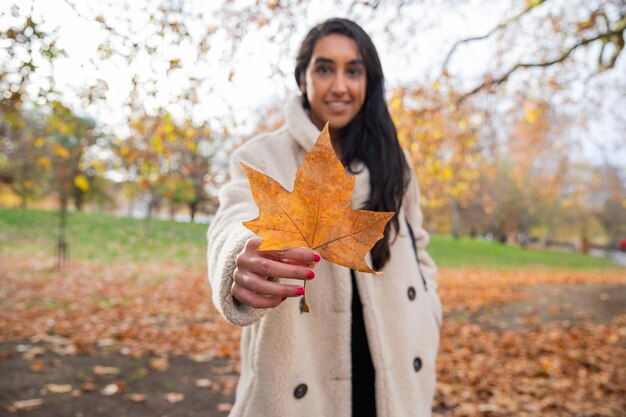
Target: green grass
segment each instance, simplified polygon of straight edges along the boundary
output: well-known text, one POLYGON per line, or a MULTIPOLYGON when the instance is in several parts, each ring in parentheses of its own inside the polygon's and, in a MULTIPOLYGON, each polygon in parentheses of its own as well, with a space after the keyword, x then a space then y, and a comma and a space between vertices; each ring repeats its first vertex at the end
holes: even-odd
MULTIPOLYGON (((89 213, 77 212, 68 214, 66 237, 68 244, 70 258, 107 262, 118 260, 141 262, 184 262, 199 266, 205 263, 207 225, 154 220, 146 221, 104 213, 89 213)), ((21 254, 44 254, 54 255, 58 229, 59 213, 55 211, 47 211, 27 209, 0 209, 0 251, 21 254)))
POLYGON ((517 246, 507 245, 478 239, 462 238, 456 240, 446 236, 433 236, 427 249, 439 266, 450 268, 464 268, 471 267, 487 269, 547 268, 577 270, 594 270, 617 269, 621 267, 610 260, 595 258, 581 254, 531 248, 525 249, 517 246))
MULTIPOLYGON (((140 262, 183 262, 193 265, 204 265, 205 259, 207 225, 154 220, 150 222, 103 213, 71 213, 68 217, 67 238, 69 245, 70 258, 109 262, 117 260, 140 262)), ((524 249, 514 246, 466 238, 456 240, 443 236, 433 236, 427 249, 440 267, 455 268, 471 267, 490 269, 550 268, 584 270, 607 270, 621 267, 608 260, 598 259, 579 254, 535 249, 524 249)), ((25 209, 0 209, 0 253, 54 255, 59 212, 25 209)))

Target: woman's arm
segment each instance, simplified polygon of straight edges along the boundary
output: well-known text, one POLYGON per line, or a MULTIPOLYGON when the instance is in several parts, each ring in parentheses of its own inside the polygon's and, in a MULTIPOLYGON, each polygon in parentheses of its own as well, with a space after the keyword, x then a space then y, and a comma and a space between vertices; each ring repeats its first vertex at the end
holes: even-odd
POLYGON ((210 225, 207 236, 208 240, 207 256, 209 281, 212 288, 212 300, 217 309, 226 319, 234 324, 242 326, 254 323, 264 315, 265 310, 255 309, 245 305, 235 302, 231 293, 236 256, 244 249, 246 241, 255 235, 243 226, 242 222, 254 218, 258 213, 249 188, 249 184, 240 163, 244 156, 239 150, 231 157, 229 169, 230 181, 221 188, 219 195, 220 205, 210 225))
POLYGON ((209 279, 213 293, 213 303, 221 314, 232 323, 244 326, 254 323, 264 315, 265 309, 276 307, 288 297, 302 296, 304 290, 302 286, 279 282, 275 282, 275 278, 302 279, 311 279, 315 276, 312 270, 320 257, 312 250, 305 248, 297 248, 281 251, 258 251, 261 240, 242 225, 243 221, 252 219, 258 215, 258 210, 254 202, 245 173, 241 167, 240 162, 255 166, 250 155, 254 155, 256 160, 272 160, 270 156, 266 159, 259 156, 259 150, 240 149, 230 160, 230 181, 219 191, 220 205, 208 231, 208 261, 209 279))

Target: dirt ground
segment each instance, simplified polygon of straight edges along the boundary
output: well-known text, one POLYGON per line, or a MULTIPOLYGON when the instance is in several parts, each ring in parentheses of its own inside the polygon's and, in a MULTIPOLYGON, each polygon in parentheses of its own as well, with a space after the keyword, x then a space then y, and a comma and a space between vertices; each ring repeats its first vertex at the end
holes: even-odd
MULTIPOLYGON (((0 416, 67 417, 110 416, 127 417, 193 417, 226 416, 234 400, 234 392, 237 379, 237 364, 231 360, 215 358, 205 361, 185 356, 170 357, 165 359, 154 356, 131 357, 101 349, 90 355, 57 355, 40 344, 25 340, 0 343, 0 416), (44 404, 18 403, 33 398, 43 399, 44 404)), ((521 287, 531 298, 524 300, 484 306, 474 312, 448 310, 444 321, 467 321, 493 332, 529 329, 551 322, 559 321, 566 326, 575 326, 582 323, 609 323, 614 318, 626 314, 626 284, 605 283, 601 284, 545 284, 521 287)), ((436 410, 445 416, 446 410, 442 408, 436 410)))
POLYGON ((616 317, 626 313, 626 285, 622 284, 542 284, 522 288, 522 292, 529 296, 527 300, 507 303, 500 305, 489 305, 482 308, 476 313, 469 315, 471 322, 478 324, 490 330, 521 330, 535 327, 542 324, 558 321, 566 325, 574 326, 578 323, 585 322, 608 324, 616 317))
POLYGON ((1 358, 0 365, 0 403, 4 406, 0 410, 0 415, 26 415, 34 417, 133 416, 142 417, 226 416, 233 401, 237 375, 235 368, 225 359, 214 359, 208 362, 197 362, 185 356, 169 358, 166 370, 151 369, 150 360, 157 357, 142 357, 136 358, 103 352, 93 355, 61 356, 48 352, 36 357, 41 365, 41 371, 34 372, 32 362, 24 359, 20 353, 37 348, 37 344, 4 343, 0 345, 1 358), (7 407, 16 400, 43 397, 46 405, 32 410, 11 411, 7 407), (103 394, 109 385, 116 387, 115 393, 108 395, 103 394), (53 392, 66 390, 72 388, 67 392, 53 392), (105 368, 111 368, 108 374, 105 368))

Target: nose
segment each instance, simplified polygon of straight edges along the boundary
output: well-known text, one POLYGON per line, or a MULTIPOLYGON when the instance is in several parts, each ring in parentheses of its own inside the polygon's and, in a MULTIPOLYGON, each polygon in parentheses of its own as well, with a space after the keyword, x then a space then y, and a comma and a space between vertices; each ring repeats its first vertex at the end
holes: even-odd
POLYGON ((338 72, 336 76, 333 81, 332 88, 332 92, 337 95, 340 95, 346 92, 347 92, 347 88, 346 81, 344 74, 342 72, 338 72))

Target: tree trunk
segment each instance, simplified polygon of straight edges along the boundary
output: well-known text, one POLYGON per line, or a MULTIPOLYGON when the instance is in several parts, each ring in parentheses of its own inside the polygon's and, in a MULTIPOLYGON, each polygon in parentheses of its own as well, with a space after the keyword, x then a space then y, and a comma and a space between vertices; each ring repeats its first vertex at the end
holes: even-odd
POLYGON ((174 202, 170 202, 169 207, 169 213, 170 221, 174 221, 175 220, 176 210, 176 205, 174 202))
POLYGON ((62 195, 60 198, 60 211, 59 224, 57 238, 57 245, 56 249, 57 259, 57 268, 61 269, 65 267, 67 263, 67 254, 68 250, 66 238, 66 229, 67 207, 67 197, 62 195))
POLYGON ((85 193, 80 190, 76 189, 74 192, 74 204, 76 211, 81 211, 83 206, 84 200, 84 194, 85 193))
POLYGON ((528 208, 524 206, 521 211, 521 222, 517 238, 518 242, 522 248, 526 248, 528 245, 528 231, 530 228, 530 224, 529 213, 528 208))
POLYGON ((21 200, 20 206, 22 209, 26 209, 27 207, 27 199, 25 194, 20 194, 21 200))
POLYGON ((190 212, 190 214, 191 222, 194 223, 195 217, 197 211, 198 205, 198 201, 194 201, 188 204, 188 205, 190 212))
POLYGON ((150 222, 152 217, 152 213, 157 204, 157 198, 152 194, 151 193, 150 198, 148 204, 146 217, 143 222, 144 228, 143 227, 144 238, 147 239, 149 235, 149 230, 150 222))
POLYGON ((459 207, 458 200, 455 196, 451 200, 451 214, 452 232, 452 236, 454 239, 458 239, 460 235, 459 226, 459 207))

